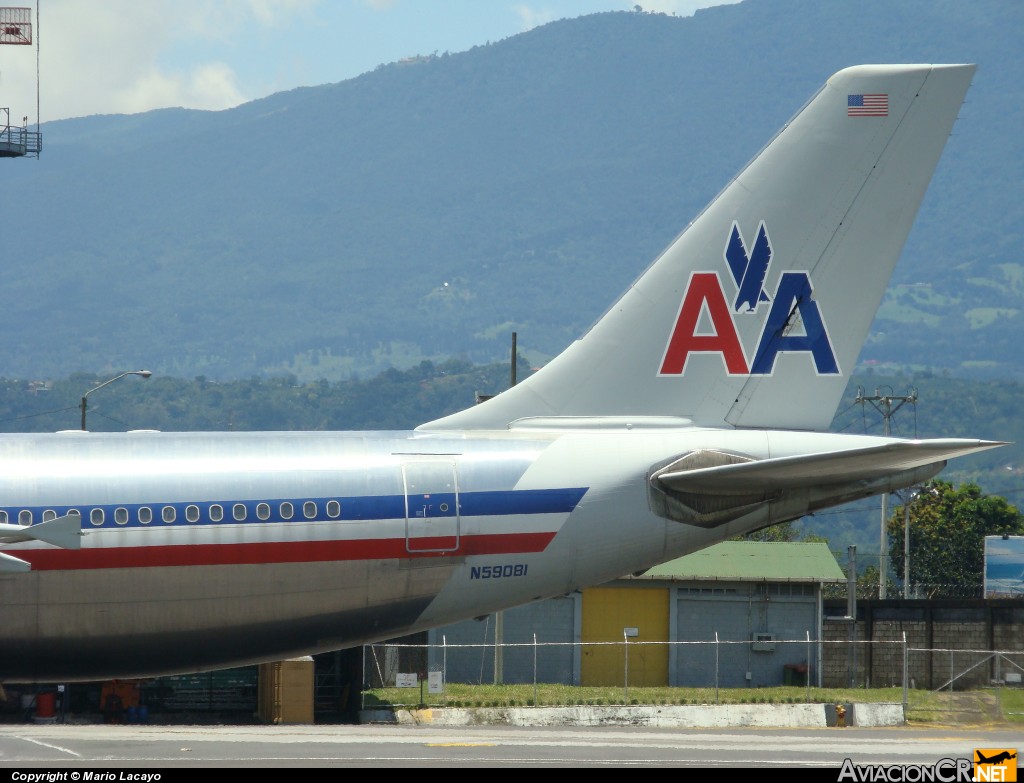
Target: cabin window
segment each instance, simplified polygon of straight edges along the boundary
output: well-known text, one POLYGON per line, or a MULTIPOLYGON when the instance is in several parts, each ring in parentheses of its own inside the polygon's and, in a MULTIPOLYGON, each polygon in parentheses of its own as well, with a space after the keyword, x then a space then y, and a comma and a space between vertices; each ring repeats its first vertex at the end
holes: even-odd
POLYGON ((327 515, 332 518, 336 518, 340 516, 341 510, 341 505, 339 501, 335 500, 330 500, 327 504, 326 509, 327 515))
POLYGON ((0 510, 0 523, 4 524, 8 524, 8 514, 6 510, 0 510))
POLYGON ((279 510, 281 518, 285 520, 291 519, 294 513, 294 508, 292 502, 281 502, 279 510))
POLYGON ((151 523, 153 516, 151 508, 142 505, 137 512, 138 520, 141 524, 146 525, 151 523))
POLYGON ((265 520, 269 519, 270 515, 270 508, 269 504, 265 503, 259 503, 256 508, 256 512, 257 516, 260 520, 265 520))
POLYGON ((31 510, 21 510, 19 513, 19 524, 23 526, 28 526, 32 524, 33 520, 33 514, 31 510))
POLYGON ((212 522, 218 522, 222 521, 224 516, 223 507, 218 504, 212 504, 209 508, 209 517, 212 522))
POLYGON ((103 508, 93 508, 90 512, 90 521, 92 525, 99 526, 103 524, 105 516, 103 508))
POLYGON ((186 507, 185 514, 186 520, 190 523, 195 523, 199 521, 200 515, 200 510, 198 506, 194 505, 189 505, 186 507))
POLYGON ((311 501, 306 501, 303 505, 303 512, 305 517, 311 519, 315 518, 317 514, 317 507, 315 502, 311 501))
POLYGON ((128 523, 129 515, 128 510, 123 507, 116 507, 114 514, 114 520, 117 525, 125 525, 128 523))
POLYGON ((245 505, 241 503, 236 503, 233 507, 233 518, 237 521, 245 521, 247 514, 247 510, 245 505))
POLYGON ((44 523, 52 520, 57 518, 57 512, 51 509, 43 510, 42 520, 44 523))
POLYGON ((161 513, 161 517, 164 523, 170 524, 174 522, 176 518, 176 509, 172 506, 164 506, 161 513))

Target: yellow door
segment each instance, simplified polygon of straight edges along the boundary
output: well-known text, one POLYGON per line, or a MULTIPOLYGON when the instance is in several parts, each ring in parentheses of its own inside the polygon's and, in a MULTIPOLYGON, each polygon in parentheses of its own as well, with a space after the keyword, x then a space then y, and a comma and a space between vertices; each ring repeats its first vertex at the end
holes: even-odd
POLYGON ((585 686, 668 686, 668 648, 669 620, 669 592, 667 588, 621 587, 599 587, 584 590, 582 600, 582 647, 581 684, 585 686), (616 644, 586 644, 612 641, 616 644), (644 642, 663 642, 659 644, 644 644, 644 642), (624 637, 627 628, 630 636, 624 637))

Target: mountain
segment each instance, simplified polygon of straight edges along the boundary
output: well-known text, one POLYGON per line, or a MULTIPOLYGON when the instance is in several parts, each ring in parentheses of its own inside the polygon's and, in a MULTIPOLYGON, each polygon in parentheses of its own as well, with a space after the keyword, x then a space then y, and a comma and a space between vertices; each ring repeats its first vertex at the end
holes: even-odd
POLYGON ((93 116, 44 124, 40 159, 0 161, 4 320, 0 376, 33 378, 144 367, 163 375, 225 379, 290 373, 300 380, 344 378, 451 357, 483 363, 507 358, 511 331, 533 364, 541 364, 578 336, 835 70, 861 62, 977 62, 980 67, 860 362, 864 368, 1019 380, 1024 374, 1024 265, 1017 252, 1024 229, 1024 63, 1019 56, 1024 4, 997 0, 747 0, 682 18, 645 12, 610 12, 556 22, 467 52, 432 54, 386 65, 345 82, 291 90, 218 113, 169 109, 128 116, 93 116))

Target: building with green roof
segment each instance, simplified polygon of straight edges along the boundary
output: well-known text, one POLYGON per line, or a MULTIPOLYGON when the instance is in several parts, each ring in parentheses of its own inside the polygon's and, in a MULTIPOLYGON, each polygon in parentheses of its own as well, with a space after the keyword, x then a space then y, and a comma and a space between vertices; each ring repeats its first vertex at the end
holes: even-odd
POLYGON ((725 580, 748 582, 754 581, 797 582, 816 584, 846 581, 846 576, 825 543, 793 543, 738 541, 726 541, 655 567, 635 578, 714 581, 725 580))
POLYGON ((434 630, 428 633, 430 669, 444 667, 448 681, 520 683, 536 680, 577 685, 606 685, 716 687, 761 687, 818 682, 821 673, 823 609, 822 585, 845 582, 846 576, 825 544, 728 541, 606 584, 434 630))

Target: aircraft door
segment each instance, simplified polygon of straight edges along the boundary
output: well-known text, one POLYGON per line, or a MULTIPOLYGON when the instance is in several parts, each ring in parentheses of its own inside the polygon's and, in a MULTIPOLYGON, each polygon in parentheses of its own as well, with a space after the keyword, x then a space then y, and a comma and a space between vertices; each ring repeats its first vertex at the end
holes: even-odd
POLYGON ((406 520, 406 549, 410 552, 449 552, 459 549, 460 527, 459 498, 456 463, 452 459, 412 460, 402 465, 405 498, 406 520))

